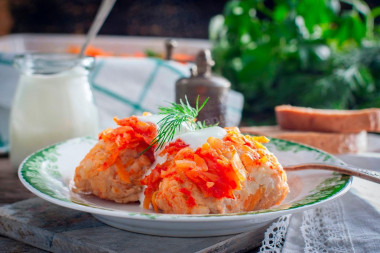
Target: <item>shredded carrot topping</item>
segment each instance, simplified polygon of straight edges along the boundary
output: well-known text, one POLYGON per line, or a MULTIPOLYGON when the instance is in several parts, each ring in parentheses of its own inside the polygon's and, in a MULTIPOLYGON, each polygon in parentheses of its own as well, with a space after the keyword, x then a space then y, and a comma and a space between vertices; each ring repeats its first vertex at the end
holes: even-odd
MULTIPOLYGON (((119 157, 120 152, 125 149, 135 149, 139 151, 142 151, 148 147, 157 134, 157 129, 154 124, 140 121, 134 116, 122 119, 114 118, 114 121, 120 126, 114 129, 106 129, 99 134, 99 140, 102 140, 106 143, 111 144, 106 146, 108 148, 107 153, 110 154, 105 160, 101 168, 97 168, 100 170, 105 170, 115 164, 117 168, 117 172, 120 178, 127 183, 130 182, 129 173, 126 169, 126 165, 123 165, 119 157)), ((154 159, 152 150, 148 150, 144 155, 146 155, 153 161, 154 159)), ((132 164, 133 160, 126 163, 128 164, 132 164)))
MULTIPOLYGON (((163 163, 157 165, 150 174, 140 182, 148 187, 145 190, 145 195, 144 208, 149 208, 153 192, 157 191, 161 182, 164 178, 172 178, 177 181, 181 178, 186 178, 196 185, 206 197, 223 198, 235 198, 234 191, 242 188, 243 184, 246 179, 247 167, 260 165, 268 161, 263 143, 270 141, 266 138, 261 136, 257 137, 245 136, 241 134, 237 128, 226 128, 227 134, 222 140, 211 137, 200 147, 194 151, 185 143, 179 139, 167 145, 160 154, 162 156, 167 155, 167 160, 163 163), (239 154, 236 147, 240 147, 238 148, 244 152, 239 154)), ((187 196, 187 204, 190 208, 196 205, 195 199, 191 196, 191 190, 182 187, 179 191, 187 196)))

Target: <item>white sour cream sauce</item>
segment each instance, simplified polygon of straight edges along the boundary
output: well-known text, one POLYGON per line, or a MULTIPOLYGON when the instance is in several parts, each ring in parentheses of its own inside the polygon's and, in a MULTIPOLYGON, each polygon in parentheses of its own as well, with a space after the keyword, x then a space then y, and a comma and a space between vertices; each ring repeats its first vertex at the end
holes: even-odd
MULTIPOLYGON (((191 149, 195 150, 199 147, 206 143, 209 137, 213 137, 221 139, 227 134, 226 130, 220 127, 216 126, 206 128, 198 130, 194 130, 189 127, 186 123, 183 123, 179 132, 175 134, 174 139, 170 142, 174 142, 178 139, 180 139, 187 144, 188 144, 191 149)), ((141 116, 137 116, 138 120, 145 122, 149 122, 155 124, 158 128, 158 122, 165 117, 163 115, 151 114, 153 115, 141 116)), ((166 161, 167 155, 163 156, 158 155, 162 149, 155 152, 155 161, 152 165, 150 169, 147 171, 143 177, 144 178, 150 174, 152 169, 156 167, 157 164, 161 164, 166 161)), ((146 186, 144 186, 143 190, 140 194, 139 198, 140 202, 140 206, 142 209, 144 198, 144 193, 146 186)))
POLYGON ((163 115, 155 114, 150 114, 152 115, 140 116, 136 116, 138 120, 145 122, 153 123, 153 124, 157 125, 160 120, 164 118, 164 116, 163 115))
POLYGON ((177 141, 175 140, 180 139, 190 146, 191 149, 195 150, 199 147, 200 147, 205 143, 206 143, 209 137, 213 137, 221 139, 227 134, 226 130, 220 127, 216 126, 212 127, 210 127, 181 134, 177 135, 173 140, 172 142, 177 141))

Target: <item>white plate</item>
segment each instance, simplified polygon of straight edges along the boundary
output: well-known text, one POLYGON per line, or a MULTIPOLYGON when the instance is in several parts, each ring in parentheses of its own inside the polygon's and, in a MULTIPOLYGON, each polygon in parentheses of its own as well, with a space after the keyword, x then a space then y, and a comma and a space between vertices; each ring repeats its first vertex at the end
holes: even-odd
MULTIPOLYGON (((352 179, 348 176, 327 171, 315 170, 300 171, 288 173, 288 181, 291 191, 281 205, 268 209, 245 213, 216 215, 189 215, 163 214, 155 213, 151 210, 144 210, 137 204, 119 204, 103 200, 93 196, 78 195, 70 191, 69 185, 74 175, 75 168, 97 141, 91 138, 75 138, 43 149, 26 158, 19 168, 19 177, 22 183, 32 192, 43 199, 61 206, 91 213, 98 219, 112 226, 130 231, 147 234, 164 236, 187 237, 198 237, 234 234, 260 228, 268 224, 275 219, 283 215, 311 208, 343 195, 350 187, 352 179)), ((334 164, 342 163, 340 160, 324 152, 305 146, 287 141, 276 139, 271 139, 267 146, 278 158, 283 165, 295 164, 305 162, 326 162, 334 164)))

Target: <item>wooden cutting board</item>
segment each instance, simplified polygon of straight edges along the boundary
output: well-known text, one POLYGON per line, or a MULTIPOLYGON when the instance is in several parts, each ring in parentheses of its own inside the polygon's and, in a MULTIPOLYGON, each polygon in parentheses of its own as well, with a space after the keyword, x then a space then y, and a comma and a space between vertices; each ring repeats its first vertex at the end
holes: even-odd
POLYGON ((4 206, 0 208, 0 234, 28 244, 41 249, 53 252, 89 252, 93 253, 100 252, 179 252, 183 253, 190 252, 244 252, 250 250, 259 246, 264 236, 266 227, 260 229, 255 231, 229 236, 210 237, 198 238, 180 238, 153 236, 140 234, 121 230, 104 224, 97 220, 90 214, 58 206, 50 203, 39 198, 33 198, 4 206))

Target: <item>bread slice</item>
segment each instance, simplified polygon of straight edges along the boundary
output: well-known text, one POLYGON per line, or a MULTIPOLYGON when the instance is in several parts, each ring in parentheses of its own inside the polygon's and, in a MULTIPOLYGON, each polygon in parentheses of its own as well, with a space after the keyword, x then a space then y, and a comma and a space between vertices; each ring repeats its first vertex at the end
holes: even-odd
POLYGON ((272 137, 293 141, 312 146, 330 153, 335 154, 366 152, 367 142, 367 134, 364 130, 358 133, 332 133, 304 131, 299 131, 283 130, 278 126, 255 126, 253 127, 241 127, 240 130, 243 133, 258 135, 262 135, 272 137))
POLYGON ((283 129, 307 131, 328 132, 351 133, 357 133, 364 130, 368 132, 380 132, 380 108, 374 108, 359 110, 337 110, 317 109, 302 107, 298 107, 287 105, 283 105, 279 106, 275 106, 275 110, 277 123, 283 129))

